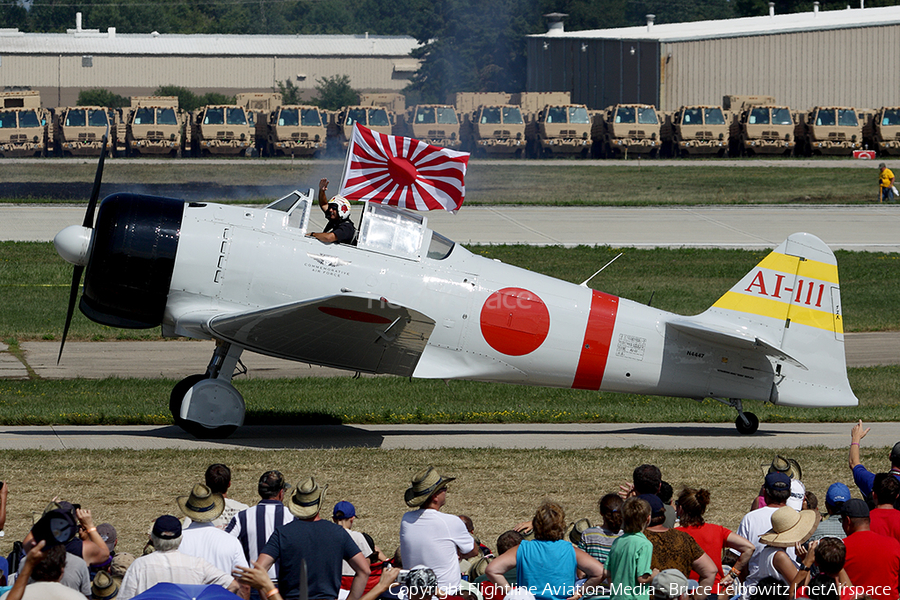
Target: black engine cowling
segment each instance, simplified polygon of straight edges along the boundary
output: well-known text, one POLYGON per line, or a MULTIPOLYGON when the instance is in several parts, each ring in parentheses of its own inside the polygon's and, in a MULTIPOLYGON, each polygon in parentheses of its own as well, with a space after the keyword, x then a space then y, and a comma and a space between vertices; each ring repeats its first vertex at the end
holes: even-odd
POLYGON ((118 193, 105 198, 99 208, 86 271, 80 309, 91 320, 114 327, 137 329, 157 327, 162 322, 174 267, 185 201, 170 198, 124 193, 118 193))

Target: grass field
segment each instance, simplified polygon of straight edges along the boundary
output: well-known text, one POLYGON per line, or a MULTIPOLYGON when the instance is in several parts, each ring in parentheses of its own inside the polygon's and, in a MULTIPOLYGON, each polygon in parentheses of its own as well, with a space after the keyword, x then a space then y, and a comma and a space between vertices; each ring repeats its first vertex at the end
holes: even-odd
MULTIPOLYGON (((246 400, 246 424, 305 425, 351 423, 444 423, 691 422, 734 422, 736 411, 710 399, 699 403, 690 399, 461 381, 449 382, 391 377, 353 379, 349 374, 345 377, 282 379, 248 379, 236 377, 233 382, 246 400)), ((167 402, 175 380, 110 378, 101 380, 0 380, 0 425, 93 424, 172 424, 167 402)), ((900 402, 896 382, 900 376, 900 367, 852 368, 847 375, 861 405, 853 408, 792 408, 747 402, 744 409, 756 413, 763 422, 811 422, 898 421, 900 402)))
MULTIPOLYGON (((594 288, 642 303, 651 301, 654 307, 685 315, 700 313, 711 305, 766 255, 766 251, 676 249, 627 249, 622 257, 589 284, 594 288)), ((0 340, 56 340, 61 335, 71 282, 72 267, 58 257, 51 243, 0 242, 0 299, 4 305, 16 309, 0 311, 0 340)), ((900 255, 887 253, 863 253, 838 251, 837 255, 840 271, 846 331, 877 331, 900 330, 900 296, 894 292, 900 288, 900 255)), ((475 253, 572 282, 581 282, 618 253, 618 249, 606 247, 579 247, 575 248, 514 246, 471 246, 475 253)), ((109 328, 90 321, 76 310, 69 336, 72 340, 135 339, 158 339, 159 329, 125 330, 109 328)))
MULTIPOLYGON (((700 486, 711 490, 712 500, 706 519, 734 530, 757 494, 763 478, 761 465, 768 465, 776 453, 799 460, 807 489, 816 493, 822 508, 828 484, 841 480, 854 489, 847 463, 847 450, 758 448, 735 451, 705 450, 666 451, 644 448, 565 451, 477 449, 385 450, 358 448, 338 448, 323 450, 259 451, 255 450, 39 451, 2 451, 2 478, 9 486, 9 510, 5 538, 0 539, 0 553, 9 553, 13 540, 22 539, 41 510, 56 496, 77 502, 92 510, 95 522, 113 522, 119 533, 119 550, 140 554, 150 522, 162 513, 178 514, 175 496, 188 494, 193 484, 201 481, 207 465, 216 462, 228 463, 234 475, 229 495, 248 504, 257 502, 256 483, 260 474, 275 467, 294 485, 311 475, 327 487, 326 518, 335 502, 347 499, 356 505, 358 516, 355 528, 370 533, 378 545, 390 555, 398 543, 399 521, 406 508, 401 497, 414 473, 430 463, 443 475, 459 478, 450 485, 446 513, 471 515, 477 534, 493 549, 499 534, 531 516, 544 497, 557 500, 565 507, 569 523, 586 516, 594 523, 598 522, 597 500, 629 479, 635 466, 648 462, 657 464, 677 492, 685 486, 700 486)), ((873 469, 887 469, 888 448, 872 448, 862 444, 862 461, 873 469)))
MULTIPOLYGON (((868 203, 876 200, 876 169, 776 167, 691 166, 689 160, 677 166, 613 166, 592 162, 554 161, 538 163, 480 164, 474 160, 469 166, 466 178, 466 204, 471 205, 521 204, 567 205, 671 205, 781 203, 868 203)), ((104 184, 133 184, 136 192, 144 184, 213 183, 224 186, 284 185, 284 193, 316 186, 322 176, 336 183, 340 180, 341 166, 340 162, 231 160, 184 164, 177 161, 163 161, 151 165, 112 161, 105 163, 104 184)), ((50 161, 4 165, 4 182, 93 182, 95 166, 91 161, 81 164, 50 161)), ((52 202, 53 198, 27 196, 3 201, 32 202, 52 202)), ((254 198, 250 196, 241 202, 270 202, 276 198, 254 198)))

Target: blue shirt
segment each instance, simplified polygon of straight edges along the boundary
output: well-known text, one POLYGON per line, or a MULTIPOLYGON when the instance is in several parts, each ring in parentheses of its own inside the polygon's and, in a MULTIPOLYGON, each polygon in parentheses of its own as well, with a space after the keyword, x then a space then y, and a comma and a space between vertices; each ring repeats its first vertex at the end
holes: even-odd
MULTIPOLYGON (((875 475, 869 471, 861 464, 854 466, 852 472, 855 483, 865 498, 871 498, 872 490, 874 483, 875 475)), ((891 473, 900 481, 900 472, 894 471, 892 469, 891 473)))
POLYGON ((518 585, 526 588, 538 598, 553 600, 564 600, 574 595, 575 587, 577 562, 574 547, 568 540, 549 541, 545 540, 524 540, 518 547, 516 555, 516 565, 518 585))

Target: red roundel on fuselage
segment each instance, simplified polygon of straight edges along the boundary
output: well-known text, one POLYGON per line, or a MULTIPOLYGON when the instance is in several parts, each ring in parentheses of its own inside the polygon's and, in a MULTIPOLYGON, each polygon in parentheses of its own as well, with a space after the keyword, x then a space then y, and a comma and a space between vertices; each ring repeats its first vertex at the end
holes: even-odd
POLYGON ((546 338, 550 328, 550 317, 548 309, 539 296, 523 288, 504 288, 490 295, 481 308, 480 323, 483 337, 493 349, 503 354, 513 356, 521 356, 532 352, 538 348, 546 338))

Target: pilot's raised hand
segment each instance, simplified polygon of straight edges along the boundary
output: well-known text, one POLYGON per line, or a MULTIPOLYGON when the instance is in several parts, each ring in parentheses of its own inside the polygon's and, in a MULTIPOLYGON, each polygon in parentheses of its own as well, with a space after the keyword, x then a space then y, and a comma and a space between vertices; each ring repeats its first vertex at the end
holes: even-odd
POLYGON ((329 184, 329 180, 326 178, 322 178, 319 183, 319 190, 322 192, 326 191, 329 184))

